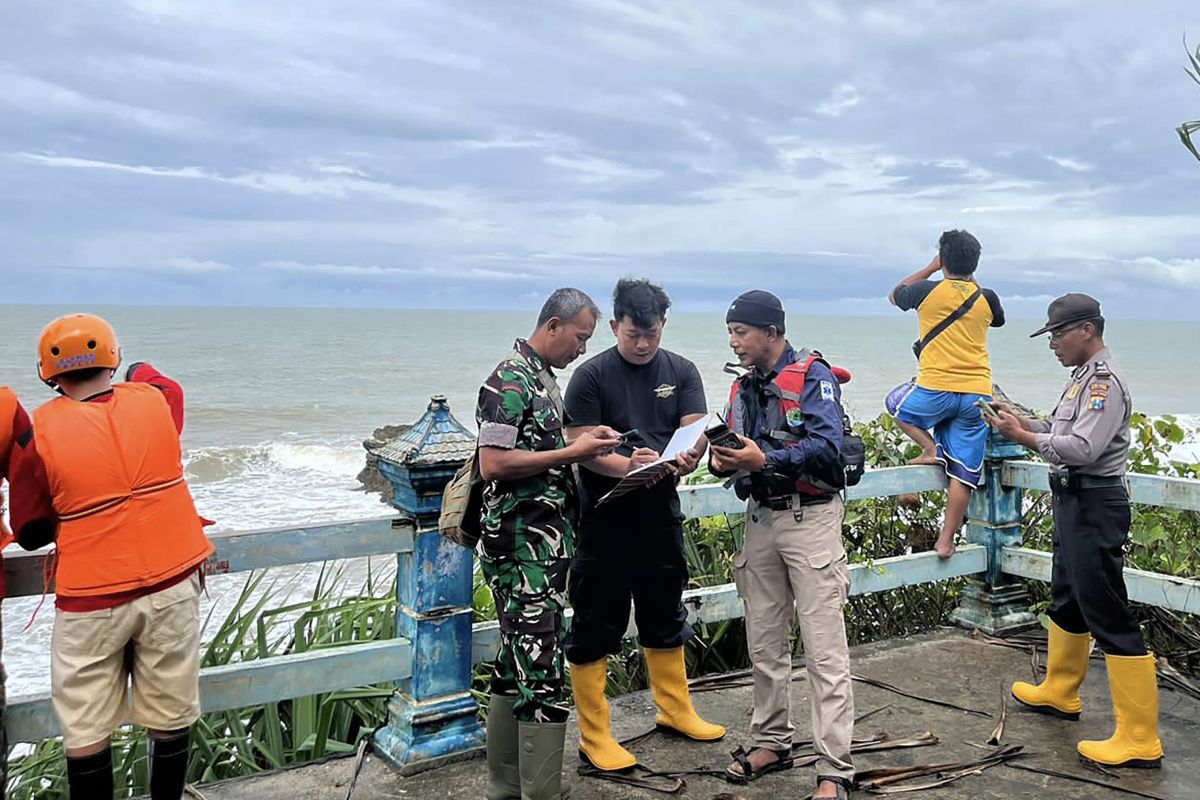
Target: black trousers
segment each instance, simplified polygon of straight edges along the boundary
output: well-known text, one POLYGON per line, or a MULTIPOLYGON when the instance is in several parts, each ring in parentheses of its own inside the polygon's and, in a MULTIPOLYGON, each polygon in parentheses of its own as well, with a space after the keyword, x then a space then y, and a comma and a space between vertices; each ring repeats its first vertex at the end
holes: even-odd
POLYGON ((1141 656, 1147 653, 1141 630, 1129 607, 1123 575, 1125 543, 1130 529, 1131 510, 1125 487, 1118 485, 1087 489, 1055 490, 1053 494, 1054 533, 1051 596, 1048 615, 1064 631, 1079 634, 1090 632, 1104 653, 1119 656, 1141 656))
POLYGON ((576 552, 569 575, 568 596, 574 611, 565 649, 568 662, 580 664, 590 663, 620 652, 622 638, 627 628, 632 600, 640 645, 654 649, 679 648, 694 635, 681 599, 689 577, 683 547, 682 519, 659 512, 649 519, 629 513, 586 513, 579 528, 576 552))

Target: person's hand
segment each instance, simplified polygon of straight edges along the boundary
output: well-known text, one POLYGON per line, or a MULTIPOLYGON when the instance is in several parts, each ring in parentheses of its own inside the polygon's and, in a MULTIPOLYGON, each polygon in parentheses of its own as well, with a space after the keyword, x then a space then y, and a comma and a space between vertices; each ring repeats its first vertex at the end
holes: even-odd
POLYGON ((682 476, 692 473, 697 467, 699 463, 699 456, 694 449, 689 449, 678 454, 673 464, 674 469, 677 475, 682 476))
POLYGON ((931 276, 941 270, 942 266, 940 258, 940 252, 933 257, 933 258, 926 267, 927 272, 931 276))
POLYGON ((630 471, 634 470, 658 460, 659 456, 658 452, 650 448, 636 448, 630 456, 630 471))
POLYGON ((1030 421, 1022 415, 1016 413, 1009 404, 999 401, 992 401, 989 408, 989 404, 983 404, 981 408, 985 421, 991 426, 1000 430, 997 424, 993 424, 993 420, 998 421, 1000 415, 1007 415, 1016 419, 1020 430, 1030 431, 1030 421))
POLYGON ((741 449, 716 446, 712 446, 713 464, 720 472, 728 472, 744 470, 752 472, 762 471, 766 463, 766 456, 754 441, 744 436, 739 436, 744 445, 741 449))
POLYGON ((1007 438, 1017 441, 1017 435, 1025 430, 1022 420, 1006 408, 1000 408, 996 414, 985 414, 984 418, 987 423, 1007 438))
POLYGON ((593 458, 611 453, 620 443, 619 433, 611 427, 602 425, 594 427, 573 440, 568 447, 576 457, 577 461, 587 461, 593 458))

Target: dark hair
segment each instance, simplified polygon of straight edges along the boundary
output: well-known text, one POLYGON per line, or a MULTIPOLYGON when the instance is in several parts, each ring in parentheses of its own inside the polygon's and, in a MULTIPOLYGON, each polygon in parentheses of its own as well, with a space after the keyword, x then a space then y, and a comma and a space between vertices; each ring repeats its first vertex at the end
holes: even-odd
POLYGON ((1093 327, 1097 337, 1102 339, 1103 337, 1105 325, 1105 319, 1101 316, 1090 318, 1091 319, 1084 320, 1082 324, 1090 323, 1093 327))
POLYGON ((91 367, 87 368, 69 371, 56 376, 52 379, 60 383, 64 379, 70 383, 81 383, 90 380, 104 372, 113 372, 112 369, 105 367, 91 367))
POLYGON ((614 319, 619 322, 627 317, 636 326, 642 328, 651 328, 657 322, 664 322, 671 302, 664 289, 644 278, 622 278, 617 283, 613 293, 614 319))
POLYGON ((580 313, 585 310, 589 310, 599 319, 601 315, 600 309, 592 299, 582 290, 567 287, 555 290, 545 302, 538 316, 537 327, 541 327, 552 318, 557 318, 565 322, 572 320, 580 313))
POLYGON ((964 230, 951 230, 943 233, 939 240, 939 253, 943 272, 947 275, 966 277, 973 275, 977 267, 981 252, 980 242, 971 234, 964 230))

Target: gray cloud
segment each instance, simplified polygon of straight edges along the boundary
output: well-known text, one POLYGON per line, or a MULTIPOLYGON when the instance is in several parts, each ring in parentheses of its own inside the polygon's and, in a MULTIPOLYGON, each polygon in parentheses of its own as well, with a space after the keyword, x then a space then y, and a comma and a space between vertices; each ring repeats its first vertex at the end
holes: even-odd
POLYGON ((1195 318, 1200 231, 1195 164, 1175 141, 1173 128, 1196 102, 1194 89, 1181 74, 1183 32, 1200 29, 1200 17, 1189 3, 1059 2, 779 3, 698 4, 679 0, 576 0, 547 7, 529 2, 274 3, 267 0, 60 2, 51 16, 35 0, 14 0, 0 9, 0 232, 6 244, 0 263, 17 300, 381 305, 519 305, 559 283, 579 283, 603 296, 619 274, 647 273, 666 282, 681 308, 716 308, 751 282, 826 310, 858 313, 928 258, 941 229, 967 226, 985 243, 981 278, 1009 296, 1037 299, 1079 287, 1107 293, 1106 308, 1123 315, 1195 318))

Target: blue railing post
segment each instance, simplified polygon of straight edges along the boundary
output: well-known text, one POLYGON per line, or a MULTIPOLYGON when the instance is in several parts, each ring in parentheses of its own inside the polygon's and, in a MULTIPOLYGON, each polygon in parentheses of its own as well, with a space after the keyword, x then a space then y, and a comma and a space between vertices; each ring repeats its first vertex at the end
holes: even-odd
POLYGON ((470 692, 472 673, 472 625, 473 553, 443 538, 436 527, 444 486, 474 449, 476 438, 454 419, 443 396, 435 396, 423 417, 398 439, 375 451, 379 458, 379 470, 393 485, 393 505, 412 520, 415 529, 412 553, 399 553, 397 581, 398 604, 397 633, 412 642, 411 677, 402 680, 388 705, 388 723, 374 735, 374 751, 406 775, 482 754, 485 736, 477 717, 478 707, 470 692))
POLYGON ((1022 542, 1023 495, 1021 488, 1004 486, 1002 482, 1003 463, 1007 460, 1024 458, 1026 454, 1024 447, 990 430, 985 451, 985 489, 973 492, 968 508, 967 541, 985 547, 987 554, 987 571, 979 576, 968 578, 957 609, 952 612, 951 619, 962 627, 978 628, 991 635, 1002 635, 1037 625, 1037 619, 1029 610, 1029 596, 1022 585, 1001 571, 1002 548, 1020 546, 1022 542))

